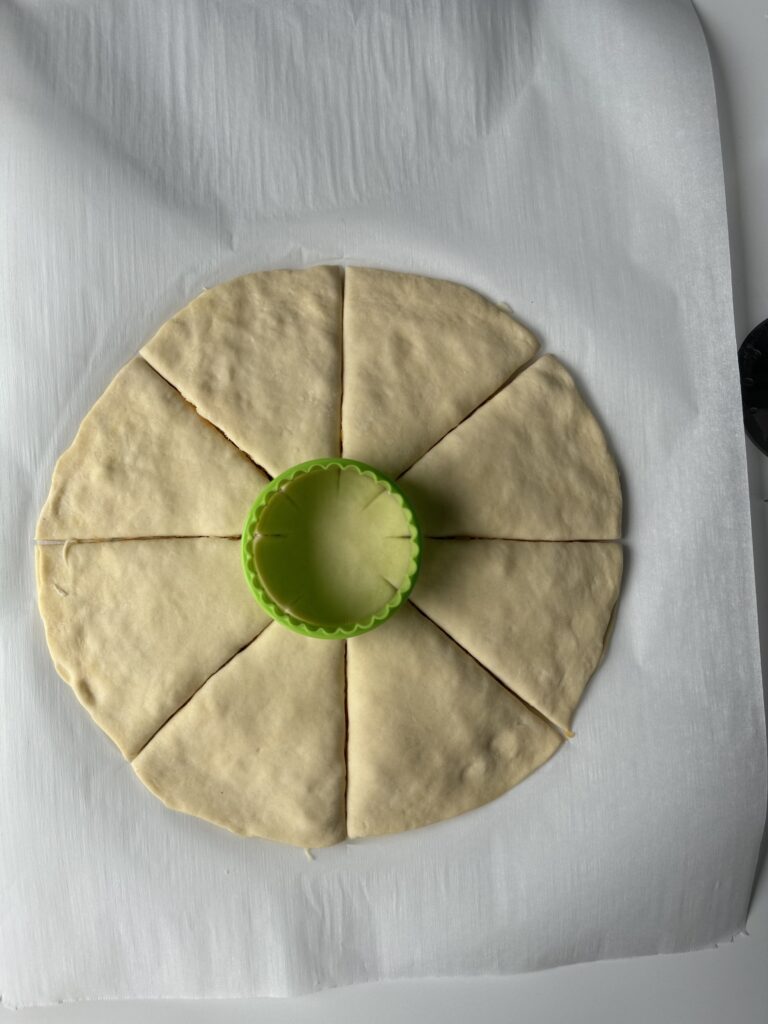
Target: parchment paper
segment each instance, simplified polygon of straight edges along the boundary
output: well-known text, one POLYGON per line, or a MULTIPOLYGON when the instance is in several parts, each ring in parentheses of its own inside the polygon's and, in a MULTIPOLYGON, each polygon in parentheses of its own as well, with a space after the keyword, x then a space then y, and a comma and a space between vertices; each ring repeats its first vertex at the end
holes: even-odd
POLYGON ((733 936, 744 923, 765 807, 765 729, 758 667, 743 433, 740 422, 721 161, 712 82, 704 41, 689 3, 663 0, 554 0, 491 2, 114 2, 67 1, 0 5, 0 251, 3 595, 0 987, 8 1005, 103 997, 280 995, 381 978, 525 971, 581 960, 690 949, 733 936), (240 838, 166 809, 148 794, 53 671, 35 605, 32 535, 56 458, 113 375, 162 321, 206 286, 248 270, 333 260, 391 267, 453 278, 508 303, 576 375, 607 430, 621 466, 627 498, 628 569, 613 643, 575 719, 576 739, 529 781, 484 809, 411 834, 338 846, 308 860, 302 851, 240 838))

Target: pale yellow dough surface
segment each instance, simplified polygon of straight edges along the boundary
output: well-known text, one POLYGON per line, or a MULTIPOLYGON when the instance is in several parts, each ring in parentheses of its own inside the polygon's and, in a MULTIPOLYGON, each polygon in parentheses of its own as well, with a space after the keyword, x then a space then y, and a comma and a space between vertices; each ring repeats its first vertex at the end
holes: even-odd
MULTIPOLYGON (((454 816, 500 796, 553 756, 606 646, 621 581, 621 494, 618 475, 601 430, 564 367, 551 355, 532 363, 538 344, 508 313, 464 286, 417 276, 357 268, 333 268, 254 273, 208 290, 169 320, 116 378, 86 416, 72 445, 59 459, 37 529, 36 567, 40 608, 54 665, 98 724, 131 762, 141 781, 169 806, 242 834, 310 847, 411 829, 454 816), (343 453, 396 477, 415 508, 425 537, 423 567, 411 600, 381 627, 345 643, 298 636, 266 617, 243 578, 239 537, 247 512, 270 477, 304 460, 343 453)), ((379 493, 374 486, 353 515, 295 520, 301 526, 297 579, 314 554, 318 530, 338 541, 337 569, 359 557, 386 596, 394 587, 380 552, 406 544, 402 522, 382 507, 362 515, 379 493)), ((274 501, 283 525, 260 539, 285 544, 298 495, 285 490, 274 501)), ((344 473, 338 474, 336 502, 344 507, 344 473)))
POLYGON ((200 411, 273 476, 302 460, 339 455, 340 442, 342 277, 339 268, 319 266, 304 270, 277 270, 247 275, 209 289, 164 324, 142 351, 142 355, 200 411))
POLYGON ((583 691, 602 656, 612 614, 618 597, 622 573, 622 550, 620 544, 599 542, 520 542, 500 540, 434 540, 426 542, 420 579, 412 596, 413 602, 477 658, 508 687, 562 729, 567 729, 583 691))
POLYGON ((476 536, 540 540, 570 540, 617 539, 621 533, 622 498, 617 470, 599 425, 578 392, 569 373, 556 358, 548 354, 535 362, 452 432, 401 478, 400 484, 413 503, 425 534, 435 536, 476 536))
POLYGON ((538 345, 534 337, 505 310, 467 288, 448 281, 395 272, 349 266, 345 276, 344 311, 345 356, 344 361, 343 456, 364 461, 393 476, 402 473, 536 353, 538 345))
POLYGON ((157 734, 132 763, 143 783, 172 808, 207 819, 243 835, 264 837, 305 847, 327 846, 345 839, 344 801, 345 783, 344 646, 342 641, 315 641, 272 624, 251 644, 208 681, 157 734))
POLYGON ((454 816, 498 797, 544 763, 560 745, 561 737, 548 723, 528 709, 454 642, 409 603, 380 629, 348 641, 348 706, 349 710, 347 826, 350 837, 379 835, 414 828, 454 816))
POLYGON ((129 759, 134 756, 164 722, 217 670, 271 621, 253 599, 242 576, 238 541, 219 539, 153 540, 37 546, 38 594, 48 645, 57 669, 98 724, 129 759))
POLYGON ((49 496, 39 518, 36 535, 38 540, 126 538, 153 536, 239 535, 248 509, 268 480, 256 465, 208 423, 139 356, 121 370, 84 419, 72 445, 62 454, 55 468, 49 496))

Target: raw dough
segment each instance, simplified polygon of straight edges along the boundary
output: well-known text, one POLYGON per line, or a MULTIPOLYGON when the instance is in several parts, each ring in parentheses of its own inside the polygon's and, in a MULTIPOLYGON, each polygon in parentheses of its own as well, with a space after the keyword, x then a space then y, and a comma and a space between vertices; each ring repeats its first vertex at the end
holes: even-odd
POLYGON ((340 455, 341 343, 341 308, 342 282, 340 268, 319 266, 304 270, 278 270, 247 275, 207 290, 163 325, 142 351, 142 355, 188 399, 196 408, 273 476, 295 464, 314 458, 340 455))
POLYGON ((143 782, 170 807, 208 819, 235 832, 308 847, 327 846, 345 839, 344 804, 345 783, 344 642, 312 640, 273 624, 207 682, 155 736, 132 763, 143 782))
MULTIPOLYGON (((347 269, 342 346, 342 278, 337 267, 251 274, 207 291, 173 317, 118 375, 84 420, 75 441, 59 460, 37 530, 36 568, 40 609, 55 666, 99 725, 132 761, 138 777, 168 805, 242 833, 307 846, 397 831, 447 818, 495 799, 553 755, 606 642, 621 578, 619 478, 601 431, 564 368, 550 355, 521 370, 535 354, 536 341, 505 312, 472 291, 447 282, 381 271, 347 269), (271 622, 250 593, 239 559, 245 516, 269 477, 312 457, 340 455, 341 425, 345 452, 395 476, 415 506, 428 539, 413 599, 386 624, 347 643, 303 637, 271 622)), ((337 575, 334 600, 353 612, 388 599, 410 556, 399 506, 377 497, 378 483, 341 472, 328 494, 311 497, 316 516, 305 530, 321 531, 323 542, 314 577, 296 560, 297 595, 310 583, 311 611, 326 614, 328 580, 337 575), (363 548, 374 571, 365 574, 354 559, 363 548)), ((304 499, 301 481, 274 498, 261 524, 263 549, 297 538, 291 500, 304 499)))
POLYGON ((392 619, 372 632, 348 641, 348 708, 349 712, 347 826, 350 837, 378 835, 414 828, 448 818, 496 798, 523 779, 552 756, 562 739, 551 726, 521 703, 473 659, 409 603, 392 619))
POLYGON ((462 645, 507 686, 562 729, 569 729, 572 715, 586 685, 601 658, 622 575, 622 550, 620 544, 600 542, 521 542, 498 540, 434 540, 425 542, 422 570, 411 600, 462 645))
POLYGON ((446 537, 459 535, 541 540, 617 539, 621 532, 621 492, 618 474, 599 425, 580 396, 570 375, 554 356, 546 355, 529 367, 424 456, 399 482, 410 499, 426 535, 446 537))
POLYGON ((39 518, 36 534, 38 540, 128 538, 155 536, 239 535, 249 508, 268 480, 256 465, 208 423, 139 356, 121 370, 84 419, 74 441, 56 463, 49 496, 39 518))
POLYGON ((538 344, 530 333, 501 308, 468 288, 440 279, 350 266, 346 271, 344 297, 344 361, 343 456, 361 460, 392 476, 402 473, 536 353, 538 344))
POLYGON ((240 566, 239 541, 221 539, 155 540, 73 544, 65 554, 65 545, 39 545, 36 550, 40 609, 45 625, 48 645, 57 670, 100 726, 128 758, 133 757, 161 725, 217 670, 271 621, 251 597, 240 566))

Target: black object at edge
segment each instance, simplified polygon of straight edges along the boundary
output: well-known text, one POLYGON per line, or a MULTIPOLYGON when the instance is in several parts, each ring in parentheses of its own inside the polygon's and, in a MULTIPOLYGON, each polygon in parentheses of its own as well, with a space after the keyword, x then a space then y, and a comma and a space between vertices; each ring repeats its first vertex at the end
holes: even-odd
POLYGON ((768 318, 755 327, 748 335, 742 344, 738 353, 744 421, 746 432, 754 443, 764 454, 768 455, 768 318))

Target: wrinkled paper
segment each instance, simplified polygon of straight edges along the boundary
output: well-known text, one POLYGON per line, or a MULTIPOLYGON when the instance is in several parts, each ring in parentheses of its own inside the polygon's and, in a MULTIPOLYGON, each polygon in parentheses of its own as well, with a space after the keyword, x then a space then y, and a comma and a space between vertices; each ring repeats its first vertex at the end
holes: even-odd
POLYGON ((0 8, 2 272, 0 276, 3 593, 0 991, 9 1005, 104 997, 283 995, 383 978, 527 971, 577 961, 697 948, 730 937, 744 925, 765 808, 765 741, 720 149, 711 71, 702 32, 688 2, 609 0, 386 2, 67 2, 17 2, 0 8), (576 738, 523 785, 486 807, 430 828, 315 853, 242 838, 166 809, 148 793, 53 671, 36 608, 32 536, 56 458, 114 374, 166 318, 203 288, 248 270, 347 261, 448 277, 505 302, 572 371, 601 419, 620 463, 626 497, 627 571, 614 638, 575 718, 576 738))

